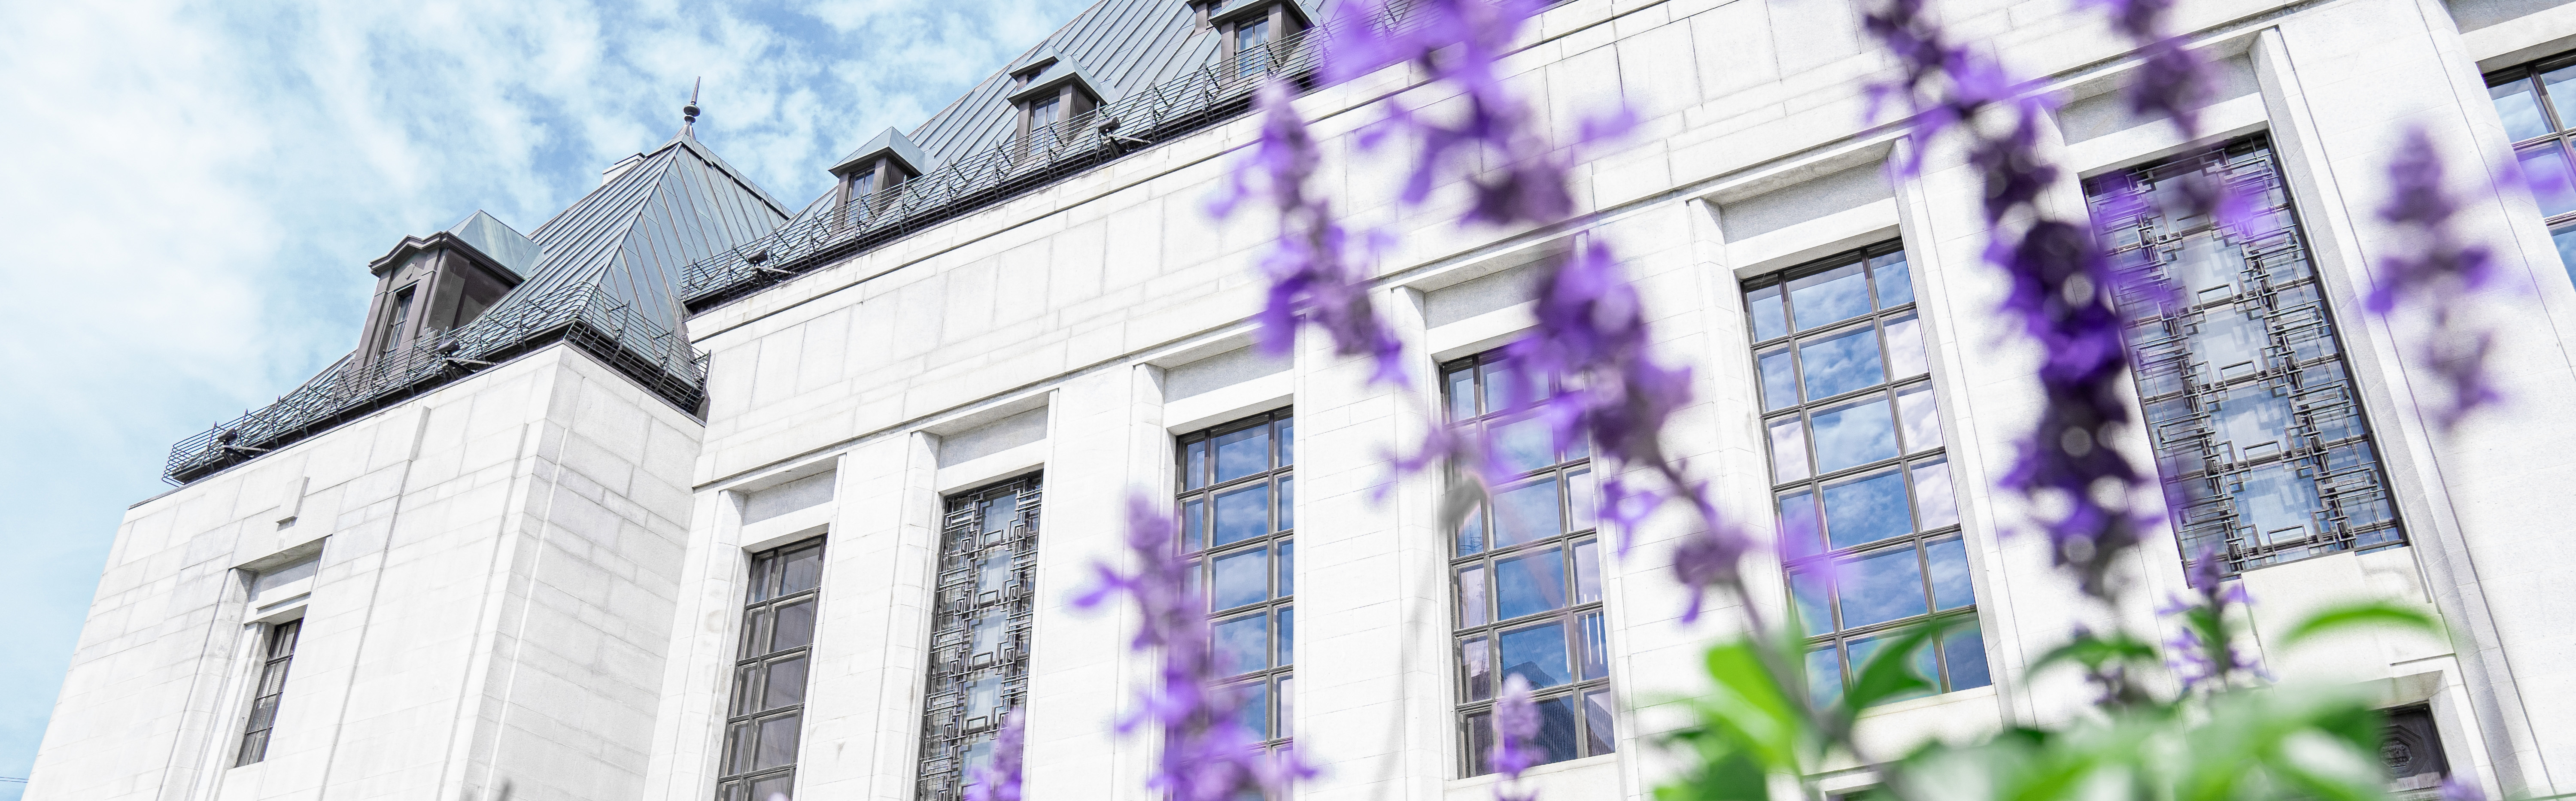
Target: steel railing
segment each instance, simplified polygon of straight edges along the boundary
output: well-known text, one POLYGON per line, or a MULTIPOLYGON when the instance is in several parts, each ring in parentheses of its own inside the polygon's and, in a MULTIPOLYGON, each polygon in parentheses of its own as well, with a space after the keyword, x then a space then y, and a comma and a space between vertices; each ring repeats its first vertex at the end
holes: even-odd
POLYGON ((342 423, 386 407, 538 347, 562 340, 586 351, 681 408, 695 410, 703 397, 707 362, 681 336, 593 286, 573 286, 529 302, 508 304, 459 328, 416 338, 414 343, 368 360, 354 353, 271 404, 179 442, 171 451, 164 475, 169 482, 185 484, 342 423))
MULTIPOLYGON (((1082 173, 1101 164, 1237 117, 1250 109, 1253 91, 1273 78, 1311 85, 1330 36, 1327 26, 1319 25, 1211 62, 1173 80, 1139 89, 1117 102, 1032 131, 1001 146, 945 164, 922 175, 804 219, 687 267, 683 276, 682 296, 693 313, 757 292, 763 288, 949 220, 1082 173)), ((1373 24, 1393 25, 1393 14, 1373 24)))

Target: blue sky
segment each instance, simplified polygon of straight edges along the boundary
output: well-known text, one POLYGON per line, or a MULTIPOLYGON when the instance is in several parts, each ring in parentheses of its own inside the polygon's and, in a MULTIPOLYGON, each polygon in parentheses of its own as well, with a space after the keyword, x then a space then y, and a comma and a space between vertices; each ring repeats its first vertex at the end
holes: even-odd
MULTIPOLYGON (((0 371, 0 566, 0 758, 0 777, 26 777, 115 527, 126 506, 166 490, 157 475, 172 442, 276 397, 354 346, 370 280, 363 265, 407 235, 442 229, 480 208, 525 232, 596 184, 604 166, 672 135, 692 78, 705 78, 699 137, 785 202, 800 207, 824 189, 828 163, 887 126, 908 129, 1081 10, 1082 0, 787 0, 778 3, 656 2, 599 5, 501 0, 413 3, 120 0, 114 3, 0 3, 0 209, 0 371)), ((0 801, 16 801, 20 784, 0 781, 0 801)))

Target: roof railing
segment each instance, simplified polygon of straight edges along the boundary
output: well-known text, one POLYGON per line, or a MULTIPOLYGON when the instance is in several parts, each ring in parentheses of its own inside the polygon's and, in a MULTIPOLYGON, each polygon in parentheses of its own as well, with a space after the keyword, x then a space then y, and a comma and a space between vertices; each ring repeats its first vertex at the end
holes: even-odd
MULTIPOLYGON (((1250 110, 1253 91, 1275 77, 1306 85, 1313 81, 1330 37, 1328 25, 1322 23, 1204 65, 1178 78, 1134 90, 1115 103, 1031 131, 1000 146, 952 161, 921 175, 818 214, 807 215, 771 233, 687 266, 683 273, 681 297, 694 314, 935 225, 1066 179, 1118 158, 1229 120, 1250 110)), ((1391 27, 1399 23, 1395 13, 1371 23, 1391 27)))
POLYGON ((164 475, 173 484, 186 484, 337 425, 416 396, 557 340, 579 347, 679 407, 694 410, 703 398, 707 361, 680 336, 591 285, 571 286, 529 303, 510 304, 458 328, 416 338, 415 342, 367 362, 353 354, 269 405, 179 442, 171 451, 164 475))

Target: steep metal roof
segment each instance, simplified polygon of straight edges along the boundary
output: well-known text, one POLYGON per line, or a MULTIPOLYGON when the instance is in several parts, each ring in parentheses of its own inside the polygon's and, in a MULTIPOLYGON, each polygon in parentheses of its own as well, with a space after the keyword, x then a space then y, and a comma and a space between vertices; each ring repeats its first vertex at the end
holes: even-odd
MULTIPOLYGON (((1099 0, 1049 37, 1003 67, 914 130, 910 137, 938 164, 1001 146, 1016 131, 1017 109, 1005 99, 1012 89, 1011 73, 1049 54, 1077 64, 1113 99, 1175 78, 1216 58, 1221 50, 1216 33, 1196 28, 1196 14, 1184 0, 1099 0)), ((1326 19, 1340 0, 1311 0, 1301 4, 1314 20, 1326 19)))

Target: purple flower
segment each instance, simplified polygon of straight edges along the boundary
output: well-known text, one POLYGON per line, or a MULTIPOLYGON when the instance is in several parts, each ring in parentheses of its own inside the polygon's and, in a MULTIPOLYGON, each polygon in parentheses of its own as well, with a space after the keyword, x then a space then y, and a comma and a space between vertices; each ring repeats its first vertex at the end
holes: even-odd
POLYGON ((2038 377, 2045 400, 2034 430, 2018 447, 2017 461, 2001 483, 2032 498, 2038 507, 2063 510, 2045 524, 2057 565, 2077 568, 2081 588, 2098 598, 2110 598, 2109 568, 2115 554, 2135 543, 2140 523, 2129 509, 2128 498, 2149 479, 2108 443, 2132 424, 2124 389, 2130 359, 2123 338, 2124 320, 2110 298, 2118 280, 2089 226, 2052 218, 2037 200, 2062 174, 2038 152, 2039 127, 2051 104, 2030 95, 1992 59, 1952 40, 1926 12, 1926 0, 1892 0, 1864 17, 1867 32, 1900 59, 1900 76, 1873 89, 1874 98, 1900 98, 1913 112, 1915 141, 1927 145, 1935 134, 1955 128, 1968 138, 1968 162, 1985 177, 1984 215, 1992 233, 1984 258, 2005 272, 2010 288, 2001 310, 2014 317, 2043 350, 2038 377), (1964 125, 1994 115, 2003 125, 1964 125))
POLYGON ((2447 385, 2449 399, 2434 412, 2439 426, 2447 432, 2480 407, 2500 402, 2502 397, 2490 384, 2485 363, 2495 335, 2486 327, 2469 321, 2466 300, 2493 277, 2493 260, 2487 247, 2464 243, 2450 224, 2461 208, 2444 186, 2444 167, 2425 130, 2411 129, 2389 169, 2393 197, 2379 210, 2380 218, 2399 229, 2397 241, 2419 243, 2413 250, 2380 259, 2380 279, 2367 297, 2366 308, 2383 318, 2394 314, 2401 299, 2417 298, 2431 328, 2421 343, 2420 353, 2447 385))
POLYGON ((1106 565, 1095 565, 1098 584, 1075 599, 1079 608, 1096 608, 1120 596, 1135 603, 1140 621, 1130 649, 1159 657, 1157 684, 1139 692, 1136 709, 1118 724, 1122 735, 1150 725, 1160 736, 1161 754, 1149 786, 1177 801, 1228 801, 1244 791, 1283 792, 1292 781, 1314 773, 1290 752, 1264 755, 1260 738, 1240 721, 1237 693, 1221 684, 1202 597, 1188 587, 1190 564, 1177 552, 1173 511, 1167 503, 1140 492, 1129 497, 1127 546, 1137 569, 1124 574, 1106 565))
POLYGON ((2455 774, 2445 779, 2440 788, 2439 795, 2441 801, 2486 801, 2486 796, 2473 779, 2459 774, 2455 774))
POLYGON ((1270 280, 1265 306, 1258 315, 1260 348, 1275 356, 1291 349, 1300 322, 1311 322, 1329 334, 1340 356, 1369 356, 1376 366, 1370 381, 1405 385, 1400 343, 1369 301, 1369 277, 1361 265, 1370 262, 1377 236, 1362 236, 1358 242, 1336 222, 1328 200, 1309 194, 1304 186, 1320 164, 1320 154, 1304 122, 1292 106, 1290 87, 1275 81, 1262 87, 1255 101, 1264 110, 1262 133, 1249 160, 1235 171, 1210 206, 1211 215, 1225 219, 1245 198, 1263 194, 1277 211, 1278 235, 1262 267, 1270 280))
POLYGON ((2235 675, 2265 676, 2258 656, 2250 650, 2234 647, 2228 621, 2231 609, 2252 603, 2242 584, 2225 582, 2223 555, 2214 549, 2204 549, 2187 566, 2187 577, 2195 594, 2188 597, 2177 597, 2156 612, 2161 616, 2182 618, 2176 634, 2164 643, 2167 658, 2187 694, 2203 688, 2224 689, 2233 684, 2235 675))
POLYGON ((1022 801, 1022 770, 1025 729, 1025 711, 1015 707, 1005 713, 988 763, 978 769, 973 784, 968 787, 965 794, 966 801, 1022 801))
POLYGON ((1497 742, 1489 754, 1492 768, 1503 777, 1495 784, 1496 801, 1534 801, 1536 790, 1518 786, 1523 773, 1537 763, 1540 753, 1528 745, 1540 732, 1541 720, 1531 695, 1532 688, 1526 678, 1516 673, 1507 677, 1495 703, 1492 719, 1497 742))
MULTIPOLYGON (((2135 46, 2143 61, 2123 88, 2134 115, 2166 117, 2187 139, 2198 139, 2201 134, 2199 111, 2215 97, 2217 80, 2212 62, 2187 47, 2186 37, 2170 33, 2169 19, 2176 0, 2080 0, 2080 5, 2104 7, 2111 15, 2114 27, 2135 46)), ((2222 179, 2203 172, 2178 177, 2176 217, 2210 216, 2228 230, 2243 230, 2252 212, 2249 200, 2222 179)))

